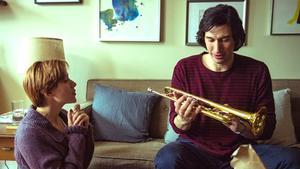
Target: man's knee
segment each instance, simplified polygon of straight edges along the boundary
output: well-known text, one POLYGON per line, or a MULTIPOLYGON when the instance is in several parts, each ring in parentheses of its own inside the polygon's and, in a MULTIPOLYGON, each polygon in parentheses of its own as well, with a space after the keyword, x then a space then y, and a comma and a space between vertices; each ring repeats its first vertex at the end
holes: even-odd
POLYGON ((295 169, 299 169, 300 167, 300 150, 295 148, 288 148, 288 150, 287 150, 280 155, 281 157, 282 155, 283 160, 282 160, 285 165, 289 167, 287 168, 295 169))
POLYGON ((269 168, 280 168, 299 169, 300 167, 300 150, 296 148, 291 148, 279 146, 269 145, 255 145, 256 151, 257 153, 261 158, 265 165, 269 168))
POLYGON ((181 151, 180 145, 179 147, 178 144, 174 143, 170 143, 168 144, 159 150, 156 156, 154 161, 155 167, 155 168, 159 169, 164 168, 170 168, 168 169, 176 168, 176 165, 180 164, 177 162, 180 161, 181 151))

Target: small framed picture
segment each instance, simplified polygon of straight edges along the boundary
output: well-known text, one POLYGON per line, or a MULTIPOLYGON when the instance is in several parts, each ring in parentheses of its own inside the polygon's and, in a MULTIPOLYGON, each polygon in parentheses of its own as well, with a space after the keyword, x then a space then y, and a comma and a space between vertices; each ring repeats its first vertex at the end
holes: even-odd
POLYGON ((35 0, 35 2, 34 0, 35 4, 47 4, 62 3, 82 3, 82 0, 35 0))
POLYGON ((247 14, 247 0, 187 0, 187 4, 186 8, 187 8, 186 12, 187 10, 186 18, 187 16, 186 23, 186 35, 185 44, 188 46, 195 46, 199 45, 197 42, 196 37, 200 21, 201 20, 205 10, 211 7, 213 7, 219 4, 225 4, 233 6, 237 11, 243 24, 243 26, 246 32, 247 14))
POLYGON ((287 1, 281 0, 273 0, 272 9, 271 33, 271 35, 300 35, 300 0, 291 0, 287 1))

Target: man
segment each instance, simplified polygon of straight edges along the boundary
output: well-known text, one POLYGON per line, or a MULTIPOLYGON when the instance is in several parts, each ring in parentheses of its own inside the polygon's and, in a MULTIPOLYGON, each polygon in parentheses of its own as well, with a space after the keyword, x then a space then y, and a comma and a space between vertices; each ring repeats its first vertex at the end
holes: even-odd
POLYGON ((207 99, 220 104, 227 104, 231 107, 249 112, 257 112, 262 106, 267 108, 265 128, 261 134, 257 135, 251 131, 251 126, 246 123, 241 123, 239 118, 234 118, 229 122, 225 124, 204 115, 200 112, 203 108, 196 100, 186 96, 180 96, 176 102, 171 102, 170 107, 170 114, 169 121, 175 131, 180 134, 179 139, 175 142, 170 143, 163 147, 158 153, 155 160, 155 167, 159 169, 213 169, 224 168, 231 169, 230 162, 232 152, 242 144, 252 144, 267 168, 300 168, 299 157, 300 159, 300 150, 285 148, 269 145, 256 145, 256 140, 260 140, 269 139, 272 135, 276 123, 275 116, 274 103, 272 91, 272 83, 269 71, 266 65, 262 62, 249 57, 244 56, 234 53, 245 43, 245 32, 237 12, 233 7, 226 5, 218 5, 206 10, 200 23, 197 35, 197 42, 208 50, 200 54, 188 57, 181 60, 175 66, 172 79, 172 87, 207 99), (270 156, 276 153, 280 154, 280 156, 270 156))

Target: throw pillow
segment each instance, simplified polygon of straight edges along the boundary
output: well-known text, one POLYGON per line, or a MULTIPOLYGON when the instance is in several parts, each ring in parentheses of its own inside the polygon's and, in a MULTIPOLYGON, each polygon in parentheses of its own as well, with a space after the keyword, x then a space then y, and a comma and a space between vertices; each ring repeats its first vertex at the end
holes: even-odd
POLYGON ((167 143, 173 142, 176 141, 179 136, 180 135, 176 133, 171 125, 169 121, 169 113, 168 115, 168 119, 167 130, 164 136, 164 142, 167 143))
POLYGON ((94 91, 95 91, 93 103, 92 108, 92 112, 94 131, 95 140, 108 140, 112 141, 133 142, 138 142, 145 141, 149 139, 149 134, 150 116, 155 104, 159 97, 160 96, 150 93, 134 92, 130 92, 123 90, 102 85, 97 84, 94 91))
POLYGON ((176 141, 179 136, 180 135, 176 133, 169 122, 168 123, 167 130, 164 136, 164 142, 167 143, 173 142, 176 141))
POLYGON ((291 110, 291 105, 290 96, 291 90, 289 89, 283 89, 281 90, 275 91, 273 92, 275 105, 276 121, 276 126, 272 136, 269 140, 265 141, 265 143, 269 144, 273 144, 285 146, 291 145, 296 143, 296 139, 294 127, 292 119, 291 110))

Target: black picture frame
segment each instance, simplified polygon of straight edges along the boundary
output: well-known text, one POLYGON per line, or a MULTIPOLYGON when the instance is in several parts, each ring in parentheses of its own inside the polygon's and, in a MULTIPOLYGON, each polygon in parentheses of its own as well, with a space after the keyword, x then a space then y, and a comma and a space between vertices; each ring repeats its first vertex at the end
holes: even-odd
POLYGON ((200 21, 204 12, 207 8, 215 6, 219 4, 227 4, 233 6, 238 12, 243 23, 243 26, 246 32, 247 28, 247 12, 248 0, 187 0, 186 7, 186 31, 185 44, 188 46, 199 46, 199 45, 196 40, 196 35, 200 21))
POLYGON ((272 6, 271 27, 271 35, 300 35, 300 1, 298 0, 283 1, 277 0, 272 0, 272 6))
POLYGON ((82 3, 82 0, 34 0, 34 3, 37 4, 71 4, 82 3))

